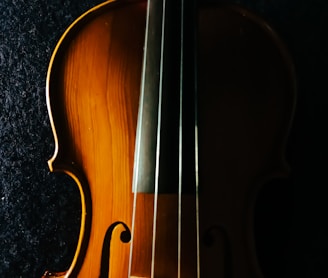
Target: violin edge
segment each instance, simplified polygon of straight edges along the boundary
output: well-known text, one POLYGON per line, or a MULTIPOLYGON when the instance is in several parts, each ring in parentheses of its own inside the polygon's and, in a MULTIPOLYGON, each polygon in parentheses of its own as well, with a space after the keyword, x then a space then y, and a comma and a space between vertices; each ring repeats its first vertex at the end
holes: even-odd
POLYGON ((73 21, 60 37, 52 53, 48 68, 46 80, 46 104, 51 128, 54 140, 54 144, 55 148, 52 157, 47 162, 50 172, 58 172, 66 174, 73 179, 79 190, 81 201, 81 221, 77 245, 74 256, 67 271, 61 272, 46 271, 42 277, 42 278, 51 277, 57 277, 61 278, 75 277, 81 267, 88 244, 88 240, 90 232, 92 210, 90 198, 85 192, 88 187, 83 177, 79 175, 77 170, 74 167, 74 162, 69 163, 59 158, 59 141, 52 109, 50 92, 51 90, 51 84, 54 62, 58 54, 71 33, 76 29, 80 27, 82 21, 86 20, 95 13, 108 6, 120 1, 118 0, 108 0, 90 9, 89 9, 73 21))

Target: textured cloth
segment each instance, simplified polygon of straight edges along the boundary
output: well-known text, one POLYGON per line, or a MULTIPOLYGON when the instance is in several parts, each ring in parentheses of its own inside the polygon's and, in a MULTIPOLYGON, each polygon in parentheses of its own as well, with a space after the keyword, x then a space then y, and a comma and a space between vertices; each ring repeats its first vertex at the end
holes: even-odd
MULTIPOLYGON (((53 155, 54 143, 46 108, 45 93, 46 72, 51 54, 59 38, 72 21, 82 13, 102 1, 80 0, 0 0, 0 278, 31 277, 40 277, 46 269, 62 271, 68 267, 74 254, 79 229, 80 211, 79 191, 71 179, 62 174, 50 174, 46 161, 53 155)), ((260 209, 270 218, 266 225, 272 225, 270 236, 277 236, 284 244, 271 262, 281 261, 281 266, 266 277, 288 278, 293 277, 316 278, 327 277, 328 246, 327 201, 324 187, 327 183, 327 116, 328 20, 328 2, 324 0, 236 0, 225 2, 240 3, 263 17, 273 26, 284 41, 294 61, 298 78, 298 94, 297 111, 288 146, 288 157, 292 170, 292 176, 286 188, 279 186, 278 191, 266 193, 268 197, 260 209), (284 211, 277 215, 269 210, 282 195, 289 197, 283 207, 290 210, 290 218, 286 218, 284 211), (272 230, 278 233, 273 235, 272 230)), ((271 237, 261 242, 270 241, 277 242, 271 237)))

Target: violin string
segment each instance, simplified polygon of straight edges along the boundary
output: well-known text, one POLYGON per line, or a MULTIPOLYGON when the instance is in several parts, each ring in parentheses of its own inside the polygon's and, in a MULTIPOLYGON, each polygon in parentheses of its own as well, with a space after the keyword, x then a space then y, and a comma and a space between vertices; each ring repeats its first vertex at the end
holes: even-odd
POLYGON ((195 155, 195 199, 196 205, 195 203, 196 211, 196 232, 197 264, 197 278, 200 278, 200 229, 199 206, 199 142, 198 131, 199 133, 198 126, 198 88, 197 55, 198 52, 197 45, 198 40, 197 35, 197 12, 196 1, 193 1, 193 14, 194 22, 196 22, 196 28, 194 28, 193 37, 193 47, 194 55, 193 59, 194 73, 193 72, 194 78, 194 125, 195 155))
POLYGON ((155 272, 155 262, 156 240, 157 221, 158 199, 159 175, 160 150, 161 125, 162 109, 162 105, 163 83, 163 77, 164 55, 164 42, 165 28, 166 6, 166 0, 163 0, 162 13, 162 20, 161 39, 160 62, 159 88, 158 111, 157 139, 156 150, 156 156, 155 179, 154 201, 153 222, 152 254, 151 269, 151 278, 154 278, 155 272))
POLYGON ((146 24, 145 35, 144 49, 143 62, 141 83, 140 94, 140 98, 138 118, 137 125, 136 144, 136 148, 134 160, 135 165, 134 166, 132 186, 132 192, 134 192, 133 203, 132 219, 131 234, 131 239, 129 260, 128 273, 128 277, 131 277, 132 267, 133 247, 134 237, 135 223, 137 203, 139 172, 140 153, 141 139, 141 135, 143 119, 143 112, 145 89, 146 67, 147 57, 146 53, 147 53, 148 40, 149 28, 150 0, 149 0, 147 4, 146 24))
POLYGON ((197 107, 197 102, 195 105, 195 133, 195 186, 196 200, 195 198, 196 205, 195 203, 196 209, 196 235, 197 255, 197 278, 200 278, 200 243, 199 241, 200 237, 200 233, 199 212, 199 174, 198 163, 199 159, 198 154, 199 149, 198 144, 198 134, 197 107))
POLYGON ((183 139, 183 91, 184 88, 183 83, 183 74, 184 56, 183 58, 184 52, 184 0, 181 0, 181 5, 180 34, 180 80, 179 113, 179 182, 178 187, 179 185, 178 194, 178 251, 178 278, 180 278, 181 274, 181 228, 182 222, 181 224, 182 206, 182 169, 183 161, 182 157, 183 145, 182 139, 183 139))
MULTIPOLYGON (((197 98, 197 89, 195 89, 195 114, 194 112, 195 118, 195 130, 194 128, 195 135, 194 133, 195 139, 195 186, 196 200, 195 198, 196 205, 195 203, 196 209, 196 235, 197 255, 197 278, 200 278, 200 240, 199 242, 200 237, 199 206, 199 166, 198 168, 199 162, 199 151, 198 130, 198 114, 197 107, 198 109, 197 98)), ((197 84, 197 80, 195 83, 197 84)))

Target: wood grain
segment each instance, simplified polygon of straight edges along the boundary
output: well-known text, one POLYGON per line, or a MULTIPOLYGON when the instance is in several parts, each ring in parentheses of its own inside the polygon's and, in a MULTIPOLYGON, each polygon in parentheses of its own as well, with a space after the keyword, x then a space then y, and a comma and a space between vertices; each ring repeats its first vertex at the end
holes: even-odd
MULTIPOLYGON (((196 213, 196 196, 186 194, 181 197, 181 239, 178 238, 179 204, 177 194, 159 194, 157 200, 153 194, 139 193, 135 197, 132 191, 132 181, 144 39, 146 6, 146 1, 118 1, 101 5, 78 19, 63 36, 56 49, 49 68, 47 97, 49 112, 56 143, 55 153, 49 164, 51 171, 63 171, 74 179, 81 192, 82 217, 80 237, 75 256, 66 274, 47 273, 47 277, 99 277, 103 244, 106 233, 116 222, 110 242, 109 277, 114 278, 129 277, 129 264, 131 264, 131 277, 151 277, 151 268, 155 269, 153 278, 165 278, 178 277, 178 243, 181 242, 181 278, 197 278, 197 235, 200 245, 200 278, 259 278, 263 277, 257 261, 252 228, 252 211, 259 188, 275 176, 287 176, 288 170, 284 154, 289 129, 294 109, 295 92, 293 67, 287 53, 275 33, 260 19, 240 9, 215 6, 200 7, 198 22, 198 92, 199 168, 199 214, 196 213), (127 228, 132 232, 132 240, 125 244, 120 238, 127 228), (199 220, 199 236, 195 231, 199 220), (136 218, 133 223, 133 210, 136 218)), ((190 153, 195 152, 195 146, 191 146, 190 153)), ((165 181, 170 181, 170 177, 165 177, 165 181)))
MULTIPOLYGON (((145 3, 119 5, 111 2, 94 10, 76 23, 63 38, 55 54, 50 71, 48 94, 49 105, 57 140, 56 145, 58 150, 49 162, 51 169, 58 171, 64 171, 74 177, 80 188, 83 210, 83 214, 79 246, 72 265, 67 274, 79 272, 79 277, 99 277, 100 265, 104 236, 109 226, 116 221, 121 221, 131 227, 132 197, 132 180, 135 138, 139 96, 145 20, 145 3), (82 269, 78 270, 81 264, 79 260, 83 261, 82 269)), ((121 242, 120 237, 123 227, 117 225, 112 236, 111 249, 112 254, 110 264, 110 277, 126 277, 129 260, 129 245, 121 242)))

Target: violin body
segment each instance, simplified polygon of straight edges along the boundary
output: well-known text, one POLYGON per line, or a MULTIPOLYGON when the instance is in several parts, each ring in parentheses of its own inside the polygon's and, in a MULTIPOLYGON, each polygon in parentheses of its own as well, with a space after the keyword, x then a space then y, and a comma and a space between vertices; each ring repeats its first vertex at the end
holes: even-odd
MULTIPOLYGON (((263 277, 257 261, 253 232, 253 209, 259 188, 275 177, 285 177, 289 173, 284 153, 295 104, 295 86, 293 67, 286 51, 275 33, 257 17, 239 8, 214 5, 200 5, 197 9, 197 99, 197 117, 191 116, 191 127, 184 137, 185 147, 182 153, 189 157, 180 161, 191 161, 191 166, 184 166, 186 183, 199 183, 199 192, 193 191, 181 194, 169 190, 157 193, 135 191, 132 186, 135 167, 135 159, 142 70, 143 66, 147 1, 110 1, 93 8, 73 23, 60 40, 51 59, 47 81, 47 103, 56 146, 55 153, 49 161, 50 170, 64 172, 73 178, 80 190, 82 211, 80 235, 75 255, 70 268, 65 272, 46 272, 45 277, 146 277, 259 278, 263 277), (193 118, 197 118, 197 135, 195 140, 193 118)), ((167 137, 176 138, 179 132, 170 127, 161 133, 161 141, 167 145, 162 151, 165 176, 160 183, 176 186, 176 170, 171 170, 171 166, 179 163, 178 144, 174 145, 167 137)), ((171 110, 167 105, 163 113, 163 125, 176 126, 168 116, 171 110)), ((195 115, 195 108, 190 108, 191 114, 195 115)))

